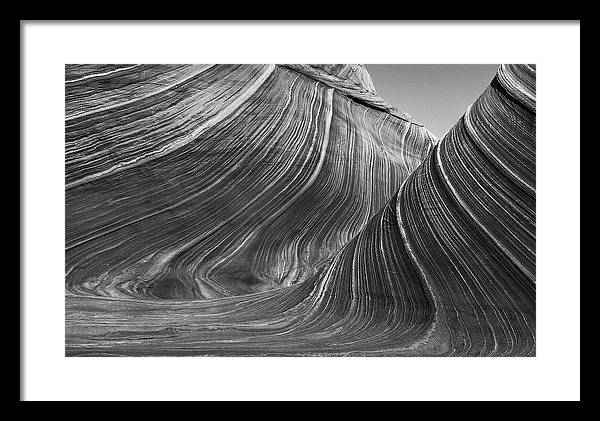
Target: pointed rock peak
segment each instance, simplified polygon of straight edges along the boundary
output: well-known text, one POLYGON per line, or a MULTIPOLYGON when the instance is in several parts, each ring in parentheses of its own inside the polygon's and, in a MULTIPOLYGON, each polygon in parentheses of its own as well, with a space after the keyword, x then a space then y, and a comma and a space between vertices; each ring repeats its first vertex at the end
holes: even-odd
POLYGON ((313 64, 312 67, 318 70, 323 71, 328 74, 353 83, 359 88, 372 94, 377 95, 377 93, 370 75, 364 65, 360 64, 313 64))
POLYGON ((281 64, 280 66, 296 71, 336 89, 343 94, 358 102, 367 106, 381 110, 413 124, 421 126, 411 115, 389 104, 377 93, 370 75, 364 65, 360 64, 281 64))

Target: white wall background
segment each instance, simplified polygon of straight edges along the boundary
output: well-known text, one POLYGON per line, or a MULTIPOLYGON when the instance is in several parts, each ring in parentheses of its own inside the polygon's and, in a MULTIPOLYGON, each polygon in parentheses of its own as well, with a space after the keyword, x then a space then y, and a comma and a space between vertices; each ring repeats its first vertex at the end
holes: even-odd
POLYGON ((23 142, 24 162, 25 229, 24 314, 24 400, 74 399, 173 400, 271 399, 362 400, 550 400, 555 399, 578 400, 580 396, 579 258, 580 24, 446 24, 440 23, 250 24, 236 23, 102 24, 28 23, 22 24, 24 67, 21 81, 25 106, 23 142), (345 62, 376 63, 537 63, 537 306, 537 358, 201 358, 64 358, 64 63, 205 63, 345 62))

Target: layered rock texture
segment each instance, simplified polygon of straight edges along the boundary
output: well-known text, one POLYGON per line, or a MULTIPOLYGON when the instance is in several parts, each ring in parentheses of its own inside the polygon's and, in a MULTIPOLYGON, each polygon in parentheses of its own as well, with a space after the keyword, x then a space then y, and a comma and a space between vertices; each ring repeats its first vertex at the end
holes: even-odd
POLYGON ((407 114, 387 104, 377 92, 365 67, 358 65, 66 65, 66 354, 72 356, 231 355, 413 356, 526 356, 535 354, 535 66, 502 65, 492 83, 440 142, 407 114))

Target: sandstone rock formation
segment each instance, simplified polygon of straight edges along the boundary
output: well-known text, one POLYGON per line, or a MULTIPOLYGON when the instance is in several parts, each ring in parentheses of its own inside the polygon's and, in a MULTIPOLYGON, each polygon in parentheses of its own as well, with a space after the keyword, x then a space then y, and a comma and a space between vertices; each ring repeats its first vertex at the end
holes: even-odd
POLYGON ((488 88, 440 143, 423 126, 379 97, 364 67, 357 65, 133 65, 103 66, 69 65, 66 69, 66 354, 76 355, 535 355, 535 67, 503 65, 488 88))

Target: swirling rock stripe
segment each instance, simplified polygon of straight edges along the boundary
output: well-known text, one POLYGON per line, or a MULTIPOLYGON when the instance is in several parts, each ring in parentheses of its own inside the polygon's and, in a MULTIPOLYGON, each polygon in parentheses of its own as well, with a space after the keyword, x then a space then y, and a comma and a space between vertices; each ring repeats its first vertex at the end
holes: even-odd
POLYGON ((66 180, 66 285, 68 294, 147 299, 204 299, 250 293, 302 282, 309 278, 366 225, 428 153, 436 139, 424 128, 359 104, 331 87, 283 67, 254 65, 180 66, 127 66, 125 70, 80 76, 81 83, 67 84, 68 98, 78 98, 79 103, 72 106, 74 118, 67 115, 66 180), (84 108, 86 94, 94 100, 107 97, 101 106, 84 108), (82 82, 94 80, 90 87, 82 82), (131 84, 134 93, 126 94, 131 84))
POLYGON ((437 334, 443 337, 438 341, 447 345, 447 355, 488 356, 533 355, 535 351, 535 190, 531 188, 535 183, 535 70, 528 66, 502 66, 491 85, 436 147, 430 156, 407 180, 400 191, 397 205, 400 225, 415 262, 420 267, 437 300, 440 325, 437 334))
POLYGON ((347 355, 381 354, 389 350, 397 351, 400 343, 405 353, 413 353, 423 340, 430 336, 435 311, 432 296, 421 281, 411 260, 402 243, 394 207, 390 201, 335 258, 330 267, 307 281, 290 287, 245 296, 183 303, 160 303, 147 301, 94 299, 85 297, 67 299, 67 350, 70 355, 347 355))
POLYGON ((168 301, 67 296, 67 355, 331 355, 530 356, 535 354, 535 72, 533 66, 502 66, 491 84, 453 129, 436 145, 421 165, 408 176, 398 191, 334 257, 303 282, 273 290, 204 301, 168 301))

